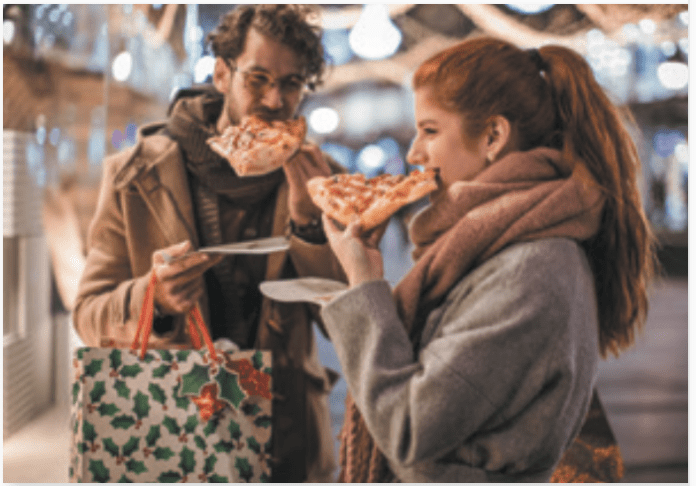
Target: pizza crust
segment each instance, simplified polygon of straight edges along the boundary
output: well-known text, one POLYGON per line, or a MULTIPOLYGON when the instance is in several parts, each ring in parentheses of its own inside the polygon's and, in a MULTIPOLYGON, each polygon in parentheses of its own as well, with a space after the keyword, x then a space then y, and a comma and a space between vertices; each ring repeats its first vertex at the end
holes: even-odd
POLYGON ((239 177, 259 176, 272 172, 278 169, 298 151, 303 142, 307 128, 304 116, 294 120, 267 122, 255 116, 248 116, 243 118, 238 125, 228 127, 220 136, 211 137, 207 142, 211 149, 227 160, 239 177))

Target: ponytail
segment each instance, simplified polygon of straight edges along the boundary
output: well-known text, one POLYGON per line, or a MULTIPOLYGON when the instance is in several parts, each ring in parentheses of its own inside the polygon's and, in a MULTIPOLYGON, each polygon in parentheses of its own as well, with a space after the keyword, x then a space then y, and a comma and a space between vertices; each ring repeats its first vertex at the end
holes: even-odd
POLYGON ((645 322, 648 306, 647 287, 656 270, 655 240, 644 212, 638 185, 641 164, 636 148, 618 112, 595 79, 590 67, 580 55, 566 48, 555 46, 547 46, 538 50, 547 67, 546 77, 556 109, 556 124, 561 134, 561 149, 563 156, 577 160, 586 165, 607 196, 606 204, 600 230, 595 237, 582 243, 594 273, 599 310, 600 332, 600 352, 604 358, 609 352, 616 355, 634 342, 635 333, 645 322))

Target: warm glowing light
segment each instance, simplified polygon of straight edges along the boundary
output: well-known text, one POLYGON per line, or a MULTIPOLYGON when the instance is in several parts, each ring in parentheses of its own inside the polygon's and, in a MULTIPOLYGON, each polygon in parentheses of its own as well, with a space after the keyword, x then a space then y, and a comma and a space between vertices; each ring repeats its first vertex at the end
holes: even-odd
POLYGON ((10 20, 4 20, 3 25, 3 33, 4 43, 7 44, 11 43, 14 38, 15 34, 15 25, 14 21, 10 20))
POLYGON ((357 22, 351 31, 349 37, 350 46, 356 54, 365 59, 373 60, 384 59, 394 54, 401 43, 402 35, 398 28, 391 21, 387 7, 382 4, 366 4, 357 22))
POLYGON ((657 28, 656 24, 653 20, 649 19, 642 19, 638 24, 640 28, 644 33, 649 34, 654 34, 657 28))
POLYGON ((124 51, 117 55, 114 60, 112 66, 112 73, 114 78, 118 81, 124 81, 128 78, 131 73, 132 65, 132 55, 128 52, 124 51))
POLYGON ((532 15, 541 13, 546 11, 552 8, 556 4, 506 4, 508 8, 520 13, 532 15))
POLYGON ((358 159, 357 163, 360 170, 365 173, 370 173, 383 167, 387 158, 385 151, 380 147, 376 145, 368 145, 362 149, 358 155, 358 159))
POLYGON ((689 74, 687 65, 680 62, 672 62, 670 61, 660 64, 657 70, 658 78, 660 82, 665 88, 673 90, 679 90, 687 87, 689 74))
POLYGON ((313 131, 320 134, 326 134, 334 132, 339 125, 340 119, 339 115, 334 109, 327 107, 321 107, 313 110, 309 117, 309 123, 313 131))
POLYGON ((204 56, 199 59, 196 63, 194 70, 194 79, 196 83, 203 83, 207 77, 213 74, 215 63, 215 58, 212 56, 204 56))

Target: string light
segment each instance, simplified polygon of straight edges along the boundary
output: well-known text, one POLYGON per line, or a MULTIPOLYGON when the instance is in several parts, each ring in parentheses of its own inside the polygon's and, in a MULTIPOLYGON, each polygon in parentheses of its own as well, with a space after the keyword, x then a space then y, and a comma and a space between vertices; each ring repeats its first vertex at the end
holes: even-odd
POLYGON ((121 82, 125 81, 131 73, 132 67, 132 57, 130 53, 125 51, 117 55, 114 60, 112 66, 112 72, 114 79, 121 82))
POLYGON ((327 107, 321 107, 312 111, 309 117, 309 123, 313 131, 320 134, 326 134, 334 132, 338 127, 340 120, 338 113, 334 109, 327 107))
POLYGON ((402 35, 398 28, 391 21, 387 7, 380 4, 368 4, 364 7, 359 19, 351 31, 349 37, 349 43, 354 52, 363 59, 374 60, 384 59, 394 54, 401 43, 402 35))
POLYGON ((523 14, 532 15, 542 13, 551 9, 555 4, 506 4, 507 7, 512 10, 523 14))

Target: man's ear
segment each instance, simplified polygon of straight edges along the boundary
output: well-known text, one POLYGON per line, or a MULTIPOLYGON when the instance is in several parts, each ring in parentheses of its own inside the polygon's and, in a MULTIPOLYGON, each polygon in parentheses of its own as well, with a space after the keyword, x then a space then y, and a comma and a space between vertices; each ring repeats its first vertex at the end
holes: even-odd
POLYGON ((213 84, 217 90, 221 93, 227 93, 229 90, 229 84, 231 81, 231 71, 229 67, 221 57, 216 57, 213 75, 213 84))
POLYGON ((504 150, 510 141, 512 128, 511 124, 507 118, 501 115, 497 115, 492 117, 489 121, 486 133, 486 151, 487 157, 491 162, 497 160, 500 156, 504 154, 504 150))

